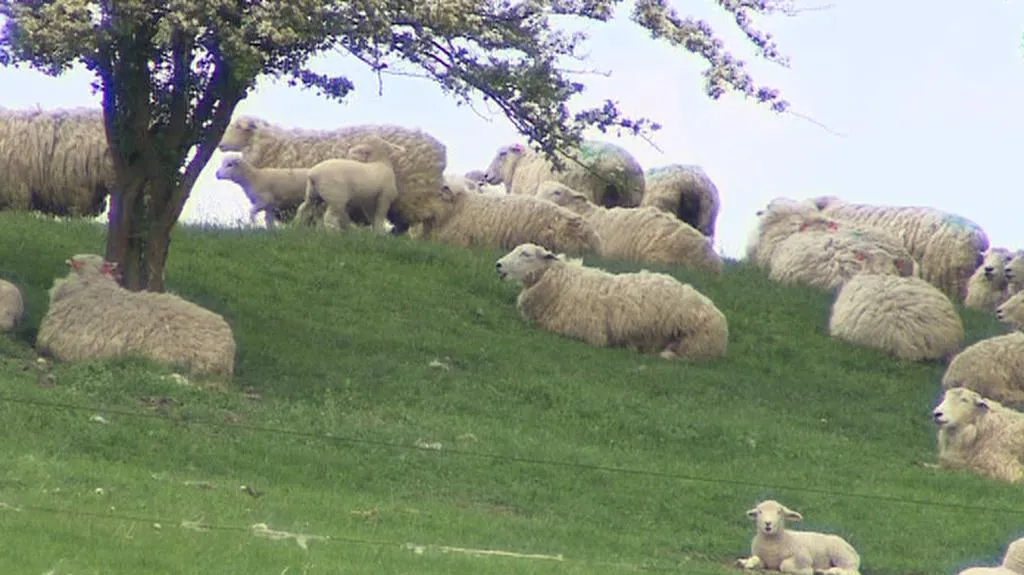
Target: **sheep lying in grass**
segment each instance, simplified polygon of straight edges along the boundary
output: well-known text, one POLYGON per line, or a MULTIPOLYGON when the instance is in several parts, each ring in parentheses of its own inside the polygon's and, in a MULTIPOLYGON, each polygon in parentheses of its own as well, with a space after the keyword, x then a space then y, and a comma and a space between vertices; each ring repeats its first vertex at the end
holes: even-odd
POLYGON ((967 281, 964 306, 969 308, 992 312, 1008 298, 1008 283, 1005 271, 1006 266, 1012 255, 1008 249, 1002 248, 991 248, 984 254, 982 262, 967 281))
POLYGON ((17 327, 24 312, 24 305, 22 296, 20 290, 13 284, 4 280, 0 280, 0 333, 13 331, 17 327))
POLYGON ((576 254, 601 252, 601 239, 592 225, 582 217, 566 209, 535 197, 520 195, 493 195, 452 189, 444 185, 436 194, 431 216, 411 235, 426 240, 469 247, 482 246, 510 249, 522 243, 534 243, 552 250, 576 254))
POLYGON ((971 389, 985 396, 1005 404, 1020 405, 1024 406, 1024 332, 1015 332, 1009 334, 992 337, 975 342, 956 355, 949 364, 942 379, 942 387, 946 389, 959 386, 971 389))
POLYGON ((849 203, 833 196, 824 196, 813 199, 825 216, 883 229, 901 238, 908 250, 921 267, 921 277, 941 290, 955 301, 962 302, 966 294, 966 283, 980 263, 982 253, 989 249, 989 240, 980 226, 970 220, 932 208, 912 206, 885 206, 849 203))
POLYGON ((277 168, 257 168, 240 156, 228 156, 223 159, 221 165, 216 172, 216 178, 232 181, 239 185, 251 203, 250 216, 250 223, 254 223, 259 212, 264 212, 264 220, 268 228, 275 227, 276 212, 286 212, 295 210, 304 200, 309 169, 277 168))
POLYGON ((796 233, 786 238, 779 244, 769 263, 769 278, 784 284, 806 285, 827 290, 837 289, 855 275, 864 273, 910 277, 917 274, 916 263, 898 240, 885 234, 867 232, 850 228, 844 223, 839 223, 837 229, 813 230, 796 233))
POLYGON ((679 264, 715 273, 722 272, 722 262, 709 239, 685 222, 653 207, 624 208, 620 207, 606 208, 590 202, 585 195, 558 182, 549 180, 538 185, 537 197, 564 207, 586 218, 594 227, 602 241, 601 257, 664 264, 679 264))
POLYGON ((1003 270, 1008 283, 1008 295, 1012 296, 1024 290, 1024 250, 1015 251, 1003 270))
POLYGON ((783 241, 797 233, 813 230, 839 230, 839 222, 821 215, 812 203, 780 197, 772 200, 764 209, 757 212, 758 224, 748 240, 746 252, 746 259, 761 268, 768 269, 772 258, 783 241))
POLYGON ((737 560, 737 564, 746 569, 764 569, 799 575, 813 575, 818 573, 830 575, 859 575, 860 557, 854 548, 840 536, 815 532, 788 530, 785 525, 787 520, 802 521, 802 515, 773 500, 765 500, 746 512, 748 516, 756 521, 757 532, 751 543, 751 556, 737 560))
POLYGON ((645 270, 634 273, 614 274, 567 260, 540 246, 528 243, 518 246, 496 262, 496 271, 502 280, 522 282, 523 288, 517 299, 517 307, 524 318, 553 333, 582 340, 599 347, 625 347, 645 353, 659 353, 665 359, 703 360, 724 356, 728 341, 727 319, 713 302, 688 284, 684 284, 669 275, 645 270))
POLYGON ((619 206, 632 207, 640 205, 645 189, 644 174, 638 162, 624 149, 613 144, 589 140, 582 142, 579 149, 573 152, 575 160, 563 154, 561 158, 565 167, 559 171, 542 153, 536 152, 521 144, 514 144, 501 147, 486 171, 486 183, 494 185, 504 183, 509 194, 535 195, 539 183, 548 180, 555 180, 583 193, 594 203, 607 207, 619 206))
POLYGON ((841 288, 832 307, 829 325, 830 336, 858 345, 878 349, 903 360, 916 361, 949 357, 959 349, 964 337, 963 323, 952 302, 938 289, 920 278, 872 274, 858 274, 849 279, 841 288))
POLYGON ((359 144, 350 149, 347 158, 335 158, 318 163, 309 170, 305 192, 305 197, 296 214, 296 221, 309 223, 313 205, 322 201, 328 205, 323 219, 326 226, 339 229, 347 229, 353 223, 348 212, 352 209, 357 210, 370 220, 372 228, 379 233, 387 233, 387 215, 399 195, 395 171, 385 147, 392 145, 382 140, 373 144, 359 144))
POLYGON ((956 575, 1024 575, 1024 537, 1017 539, 1009 544, 1002 562, 1000 566, 992 567, 972 567, 961 571, 956 575))
POLYGON ((1024 329, 1024 292, 1018 292, 999 306, 996 310, 996 316, 999 321, 1010 325, 1015 329, 1024 329))
POLYGON ((946 390, 941 400, 934 410, 933 419, 938 428, 937 439, 939 467, 948 468, 963 468, 975 473, 1001 481, 1016 482, 1024 478, 1024 467, 1021 462, 1024 452, 1024 415, 965 387, 953 387, 946 390))
POLYGON ((713 237, 720 205, 720 200, 717 188, 700 166, 673 164, 652 169, 645 172, 645 191, 640 205, 660 208, 690 225, 708 237, 713 237))
POLYGON ((49 310, 40 324, 36 345, 38 351, 62 361, 75 361, 101 359, 130 355, 142 355, 157 361, 186 367, 197 373, 232 375, 236 347, 231 328, 221 316, 172 294, 128 291, 119 286, 112 274, 113 266, 94 254, 73 256, 68 262, 72 269, 68 277, 58 279, 51 290, 49 310))

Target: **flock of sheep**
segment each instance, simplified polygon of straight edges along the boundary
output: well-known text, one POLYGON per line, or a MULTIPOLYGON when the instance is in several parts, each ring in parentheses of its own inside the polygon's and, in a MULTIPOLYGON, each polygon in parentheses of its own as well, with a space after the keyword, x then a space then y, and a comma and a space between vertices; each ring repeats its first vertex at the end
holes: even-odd
MULTIPOLYGON (((720 200, 716 187, 699 167, 676 164, 645 172, 624 148, 590 140, 566 155, 563 169, 519 143, 500 148, 488 168, 461 175, 446 173, 448 151, 439 140, 421 131, 394 126, 364 125, 324 131, 286 129, 253 117, 234 119, 218 147, 228 154, 216 177, 237 182, 251 202, 252 221, 262 212, 268 228, 281 221, 341 230, 357 224, 426 241, 509 250, 494 264, 499 279, 520 282, 517 311, 537 327, 601 347, 624 347, 670 359, 710 362, 727 354, 728 318, 707 295, 667 274, 648 271, 615 274, 582 263, 586 256, 686 267, 719 274, 724 264, 712 245, 720 200)), ((1024 480, 1024 415, 1005 404, 1024 403, 1024 322, 1024 252, 991 247, 983 230, 971 221, 930 208, 856 204, 827 196, 804 199, 776 198, 761 211, 745 259, 777 282, 810 286, 835 292, 828 328, 832 338, 878 349, 906 361, 946 360, 942 399, 934 409, 939 466, 966 469, 1001 481, 1024 480), (1015 331, 963 347, 964 329, 956 304, 992 313, 1015 331)), ((40 352, 67 361, 135 353, 207 373, 232 375, 236 347, 231 327, 222 317, 176 295, 131 292, 118 286, 116 267, 97 255, 81 254, 68 258, 69 276, 55 281, 35 345, 40 352), (97 306, 108 310, 102 325, 95 324, 97 306)), ((29 209, 59 214, 96 215, 113 182, 100 111, 0 111, 0 208, 29 209)), ((801 515, 772 500, 747 512, 758 523, 750 557, 737 561, 743 568, 767 568, 789 573, 857 574, 860 560, 854 548, 836 536, 787 530, 784 523, 801 515)), ((19 290, 0 280, 0 331, 13 329, 23 312, 19 290)), ((1001 569, 961 573, 1024 573, 1024 542, 1011 544, 1001 569)))

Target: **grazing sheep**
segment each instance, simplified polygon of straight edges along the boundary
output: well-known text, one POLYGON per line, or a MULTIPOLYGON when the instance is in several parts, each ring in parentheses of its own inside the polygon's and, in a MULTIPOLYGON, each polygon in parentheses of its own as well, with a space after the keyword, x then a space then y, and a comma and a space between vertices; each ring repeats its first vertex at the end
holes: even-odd
POLYGON ((884 206, 848 203, 833 196, 822 196, 814 199, 815 204, 819 206, 825 216, 884 229, 901 238, 906 248, 921 267, 921 277, 941 290, 955 301, 962 302, 965 298, 967 281, 981 262, 982 255, 989 247, 989 240, 980 226, 970 220, 932 208, 911 206, 884 206))
POLYGON ((992 567, 972 567, 961 571, 956 575, 1024 575, 1024 537, 1017 539, 1009 544, 1002 562, 1000 566, 992 567))
POLYGON ((550 332, 582 340, 599 347, 623 347, 646 353, 659 353, 665 359, 707 360, 725 355, 728 341, 727 319, 713 302, 688 284, 684 284, 669 275, 645 270, 634 273, 615 274, 569 261, 540 246, 528 243, 518 246, 496 262, 496 270, 501 280, 522 281, 523 288, 517 299, 517 307, 523 317, 550 332))
POLYGON ((983 256, 982 262, 968 280, 964 302, 964 307, 992 312, 1008 298, 1008 281, 1004 270, 1011 257, 1011 252, 1004 248, 990 248, 983 256))
POLYGON ((268 228, 275 228, 276 211, 284 212, 293 211, 302 203, 305 194, 309 170, 293 168, 256 168, 242 156, 228 156, 223 159, 221 165, 216 172, 216 179, 233 181, 240 186, 252 205, 249 213, 250 223, 254 223, 259 212, 264 212, 264 220, 268 228))
POLYGON ((707 237, 713 237, 720 205, 718 189, 700 166, 673 164, 645 171, 645 189, 641 205, 655 207, 666 211, 695 228, 707 237))
POLYGON ((933 419, 937 427, 937 442, 939 466, 945 468, 963 468, 975 473, 1001 481, 1016 482, 1024 478, 1024 468, 1020 460, 1024 455, 1024 415, 1002 405, 997 401, 983 396, 974 390, 962 387, 953 387, 946 390, 941 400, 934 410, 933 419))
POLYGON ((942 378, 942 388, 947 389, 954 387, 966 387, 1004 404, 1019 405, 1024 406, 1024 332, 1014 332, 1009 334, 991 337, 975 342, 964 349, 952 359, 942 378))
POLYGON ((784 284, 805 285, 833 291, 856 274, 864 273, 912 277, 917 274, 916 263, 898 240, 885 234, 871 233, 849 228, 845 223, 841 223, 836 230, 812 230, 793 234, 780 242, 769 263, 769 278, 784 284))
POLYGON ((308 223, 313 204, 324 202, 328 206, 323 218, 326 225, 344 230, 351 225, 350 210, 356 209, 371 220, 372 229, 379 233, 387 233, 387 214, 399 195, 395 172, 389 156, 388 142, 375 142, 371 144, 359 144, 350 149, 347 158, 335 158, 318 163, 309 170, 304 199, 296 214, 297 221, 308 223))
POLYGON ((509 194, 535 195, 539 184, 547 180, 555 180, 583 193, 594 203, 606 207, 620 206, 633 207, 640 205, 645 188, 643 171, 638 162, 624 149, 613 144, 595 141, 584 141, 572 157, 561 153, 565 168, 559 171, 544 155, 518 143, 501 147, 486 171, 486 183, 494 185, 504 183, 509 194))
POLYGON ((576 254, 601 252, 601 238, 584 218, 566 209, 535 197, 518 195, 493 195, 453 189, 446 186, 436 192, 432 214, 413 235, 421 239, 468 247, 483 246, 510 249, 522 243, 532 242, 553 250, 576 254))
POLYGON ((1008 282, 1008 295, 1011 296, 1024 290, 1024 250, 1017 250, 1006 264, 1004 271, 1005 276, 1008 282))
POLYGON ((116 181, 105 129, 102 109, 82 108, 51 110, 15 110, 0 108, 0 209, 31 210, 52 215, 94 217, 105 211, 107 198, 116 181))
POLYGON ((443 184, 443 173, 447 164, 447 148, 438 140, 423 131, 388 125, 360 125, 331 130, 314 130, 286 129, 252 117, 239 117, 230 124, 217 147, 221 150, 242 152, 248 161, 256 167, 309 168, 325 160, 346 157, 352 147, 379 139, 396 145, 387 153, 394 168, 399 197, 392 205, 387 217, 395 226, 394 233, 405 233, 410 225, 421 222, 424 218, 422 202, 430 203, 433 196, 443 184))
POLYGON ((40 325, 36 343, 37 351, 63 361, 103 359, 131 355, 139 355, 170 364, 180 364, 197 373, 232 375, 236 347, 231 328, 221 316, 172 294, 148 292, 134 292, 121 288, 112 275, 113 265, 104 263, 97 271, 97 262, 103 259, 94 254, 85 254, 67 260, 71 270, 68 277, 56 280, 51 291, 49 310, 40 325))
POLYGON ((1024 292, 1018 292, 999 306, 996 310, 996 316, 999 321, 1010 325, 1015 329, 1024 329, 1024 292))
POLYGON ((620 207, 606 208, 590 202, 585 195, 556 181, 548 180, 538 186, 536 197, 547 200, 564 207, 586 218, 594 227, 602 241, 601 257, 664 264, 679 264, 719 274, 722 269, 722 262, 709 239, 688 224, 656 208, 650 207, 624 208, 620 207))
POLYGON ((947 296, 930 284, 919 278, 872 274, 859 274, 853 276, 841 287, 832 307, 829 323, 829 330, 832 337, 855 344, 880 350, 903 360, 916 361, 945 358, 955 353, 963 343, 964 333, 962 321, 954 305, 947 296))
POLYGON ((802 521, 802 515, 773 500, 764 500, 745 514, 756 522, 757 532, 751 543, 751 557, 737 559, 737 565, 746 569, 762 569, 797 575, 813 575, 818 573, 829 575, 859 575, 860 557, 854 547, 838 535, 786 529, 786 521, 802 521))
POLYGON ((0 333, 13 331, 17 327, 24 312, 24 305, 22 296, 20 290, 13 284, 4 280, 0 280, 0 333))

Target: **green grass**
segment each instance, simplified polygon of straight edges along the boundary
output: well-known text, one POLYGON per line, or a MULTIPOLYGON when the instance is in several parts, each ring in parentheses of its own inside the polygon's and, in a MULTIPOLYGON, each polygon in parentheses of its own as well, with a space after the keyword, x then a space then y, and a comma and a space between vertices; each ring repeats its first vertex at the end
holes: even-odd
MULTIPOLYGON (((182 385, 166 378, 171 371, 140 360, 39 366, 29 345, 47 306, 47 290, 72 253, 102 252, 103 228, 84 222, 56 222, 6 212, 0 215, 0 274, 21 286, 29 315, 14 340, 0 339, 1 502, 22 511, 0 507, 0 564, 4 573, 189 573, 204 574, 307 573, 615 573, 645 571, 705 574, 737 573, 731 562, 747 553, 753 527, 743 512, 762 498, 774 497, 805 514, 804 528, 840 532, 858 548, 867 574, 953 573, 966 562, 998 562, 1006 543, 1018 533, 1024 501, 1019 487, 918 465, 935 459, 930 411, 939 393, 942 365, 905 363, 827 338, 828 293, 776 286, 758 271, 731 262, 720 278, 670 269, 711 297, 730 319, 730 349, 725 360, 695 366, 619 350, 599 349, 532 328, 515 311, 516 285, 499 282, 493 270, 498 251, 461 249, 357 232, 336 236, 309 230, 250 231, 178 228, 166 274, 170 289, 227 316, 239 345, 235 379, 182 385), (254 522, 276 529, 332 536, 302 547, 249 534, 254 522), (433 545, 563 555, 564 561, 444 553, 433 545), (203 532, 182 527, 183 519, 212 526, 203 532), (254 486, 264 494, 256 499, 238 488, 254 486), (423 443, 440 442, 441 451, 414 447, 423 443), (407 542, 427 547, 421 554, 402 546, 407 542)), ((988 317, 964 311, 969 342, 1003 331, 988 317)), ((605 261, 605 268, 626 271, 639 267, 605 261)))

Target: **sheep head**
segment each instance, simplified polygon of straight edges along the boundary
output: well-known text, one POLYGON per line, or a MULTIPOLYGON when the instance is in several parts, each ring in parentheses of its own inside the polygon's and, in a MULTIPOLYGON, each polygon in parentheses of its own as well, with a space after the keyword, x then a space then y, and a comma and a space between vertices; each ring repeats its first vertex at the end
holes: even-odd
POLYGON ((546 200, 569 209, 573 211, 577 211, 586 207, 591 203, 585 195, 559 182, 552 180, 546 180, 539 185, 536 192, 536 197, 546 200))
POLYGON ((1018 251, 1013 256, 1005 265, 1004 270, 1005 277, 1007 281, 1020 285, 1024 280, 1024 252, 1018 251))
POLYGON ((1009 544, 1001 566, 1019 574, 1024 574, 1024 537, 1017 539, 1009 544))
POLYGON ((226 156, 222 161, 215 174, 217 179, 236 180, 240 174, 244 172, 245 166, 245 161, 240 155, 226 156))
POLYGON ((522 156, 526 153, 526 147, 518 143, 500 147, 485 172, 484 182, 493 185, 510 182, 517 163, 522 156))
POLYGON ((116 262, 109 262, 99 255, 93 254, 77 254, 66 260, 65 263, 77 276, 81 277, 92 276, 107 276, 111 278, 116 279, 117 266, 116 262))
POLYGON ((552 262, 565 260, 543 247, 529 242, 519 245, 507 254, 496 261, 496 272, 501 280, 514 281, 521 281, 529 284, 532 277, 535 282, 539 272, 543 272, 552 262))
POLYGON ((259 129, 261 122, 255 118, 245 117, 237 119, 228 126, 223 135, 218 145, 218 150, 225 152, 233 151, 239 152, 250 146, 258 129, 259 129))
POLYGON ((933 412, 933 420, 939 427, 956 427, 974 423, 978 418, 991 409, 990 401, 974 391, 963 387, 950 387, 944 394, 942 399, 933 412))
POLYGON ((1024 292, 1018 292, 996 308, 995 314, 998 321, 1019 328, 1024 326, 1024 292))
POLYGON ((1000 287, 1005 287, 1006 281, 1005 269, 1012 256, 1011 252, 1005 248, 993 248, 988 250, 982 255, 982 259, 979 267, 981 267, 985 278, 989 281, 995 283, 1000 287))
POLYGON ((747 511, 746 515, 750 518, 755 520, 758 533, 764 536, 768 536, 772 537, 780 535, 784 531, 786 520, 795 521, 799 521, 803 519, 801 514, 786 507, 780 503, 774 500, 766 500, 761 502, 754 508, 747 511))

